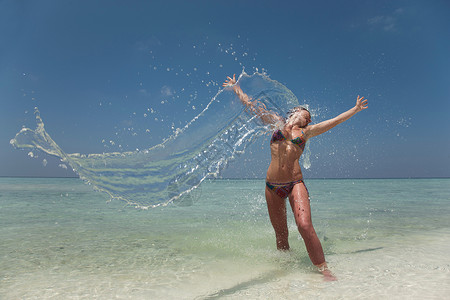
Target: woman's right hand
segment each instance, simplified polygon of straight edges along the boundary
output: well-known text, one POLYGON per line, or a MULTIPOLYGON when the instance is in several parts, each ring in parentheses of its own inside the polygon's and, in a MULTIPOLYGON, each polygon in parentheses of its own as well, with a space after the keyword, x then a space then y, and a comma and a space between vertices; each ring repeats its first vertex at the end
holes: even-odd
POLYGON ((364 98, 365 97, 361 97, 358 95, 357 99, 356 104, 355 106, 357 111, 361 111, 368 108, 368 101, 367 99, 363 100, 364 98))
POLYGON ((227 75, 227 80, 224 82, 222 86, 225 87, 234 85, 236 82, 235 73, 233 76, 233 78, 232 78, 228 76, 227 75))

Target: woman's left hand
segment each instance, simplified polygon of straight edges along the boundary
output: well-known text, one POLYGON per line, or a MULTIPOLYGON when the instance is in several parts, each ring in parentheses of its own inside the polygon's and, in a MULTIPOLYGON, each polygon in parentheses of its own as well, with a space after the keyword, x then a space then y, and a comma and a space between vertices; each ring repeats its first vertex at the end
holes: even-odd
POLYGON ((368 108, 368 101, 366 98, 364 101, 364 97, 361 97, 358 95, 355 107, 356 107, 357 111, 360 111, 368 108))
POLYGON ((221 85, 224 87, 231 86, 235 84, 236 82, 235 73, 233 76, 233 78, 232 78, 228 76, 227 75, 227 80, 221 85))

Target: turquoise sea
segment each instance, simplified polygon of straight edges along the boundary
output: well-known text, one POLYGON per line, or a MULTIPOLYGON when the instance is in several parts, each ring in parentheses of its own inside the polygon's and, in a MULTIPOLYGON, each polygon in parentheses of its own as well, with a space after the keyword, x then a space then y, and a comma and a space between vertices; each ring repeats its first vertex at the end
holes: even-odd
POLYGON ((203 182, 199 188, 174 205, 139 211, 118 201, 109 202, 106 195, 94 191, 79 179, 43 178, 0 178, 0 299, 385 299, 449 299, 450 288, 450 179, 313 179, 305 181, 310 192, 314 225, 323 245, 330 268, 339 280, 326 283, 310 262, 303 243, 296 229, 293 217, 289 214, 291 250, 288 254, 276 251, 274 234, 268 218, 264 196, 264 180, 213 180, 203 182))

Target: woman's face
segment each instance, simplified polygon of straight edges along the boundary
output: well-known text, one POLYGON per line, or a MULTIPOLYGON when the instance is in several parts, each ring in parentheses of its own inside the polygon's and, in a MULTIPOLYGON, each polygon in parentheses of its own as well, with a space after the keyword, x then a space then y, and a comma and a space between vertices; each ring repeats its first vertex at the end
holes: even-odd
POLYGON ((291 120, 292 124, 295 124, 299 126, 300 127, 306 127, 311 121, 311 117, 308 111, 304 110, 300 110, 296 112, 291 116, 291 120))

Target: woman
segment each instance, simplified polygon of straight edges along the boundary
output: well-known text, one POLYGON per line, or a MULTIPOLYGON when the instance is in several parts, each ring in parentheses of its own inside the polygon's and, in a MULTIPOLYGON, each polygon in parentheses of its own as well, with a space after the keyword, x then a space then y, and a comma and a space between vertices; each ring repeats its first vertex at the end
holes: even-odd
POLYGON ((248 97, 236 83, 235 74, 232 78, 228 77, 223 86, 230 86, 242 102, 252 112, 260 116, 265 124, 274 124, 278 122, 283 122, 282 128, 274 132, 270 142, 271 154, 271 161, 267 172, 265 193, 270 219, 275 232, 277 249, 282 250, 289 250, 288 231, 285 200, 288 196, 290 205, 294 214, 297 227, 305 243, 311 261, 325 276, 327 280, 336 280, 328 269, 321 244, 314 229, 311 219, 311 211, 308 191, 304 183, 301 169, 299 163, 299 159, 304 150, 305 144, 308 139, 321 134, 350 118, 357 113, 367 108, 367 100, 358 96, 354 107, 334 118, 310 126, 311 118, 309 111, 303 107, 296 107, 291 110, 285 120, 279 116, 269 113, 263 105, 259 105, 248 97))

